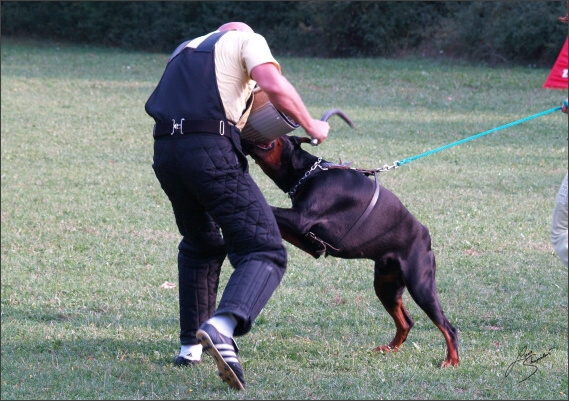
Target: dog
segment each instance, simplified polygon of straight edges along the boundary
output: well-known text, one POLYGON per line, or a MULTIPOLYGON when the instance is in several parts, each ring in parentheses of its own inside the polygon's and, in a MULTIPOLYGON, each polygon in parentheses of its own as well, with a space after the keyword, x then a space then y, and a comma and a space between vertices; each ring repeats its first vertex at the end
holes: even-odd
MULTIPOLYGON (((377 296, 394 321, 396 328, 395 337, 387 344, 374 349, 381 352, 397 351, 405 341, 414 321, 402 303, 402 295, 406 287, 412 297, 443 334, 447 348, 446 358, 440 368, 459 366, 458 345, 458 333, 445 316, 437 295, 435 279, 436 266, 429 230, 417 220, 393 193, 378 183, 376 171, 352 169, 349 164, 334 164, 317 157, 301 148, 302 144, 310 142, 310 138, 291 135, 284 135, 267 144, 255 143, 242 139, 242 149, 282 191, 289 194, 292 202, 292 208, 282 208, 271 206, 283 239, 316 258, 322 255, 348 259, 372 259, 375 263, 373 287, 377 296), (373 173, 375 180, 368 178, 373 173)), ((340 116, 350 124, 350 120, 339 111, 340 116)))

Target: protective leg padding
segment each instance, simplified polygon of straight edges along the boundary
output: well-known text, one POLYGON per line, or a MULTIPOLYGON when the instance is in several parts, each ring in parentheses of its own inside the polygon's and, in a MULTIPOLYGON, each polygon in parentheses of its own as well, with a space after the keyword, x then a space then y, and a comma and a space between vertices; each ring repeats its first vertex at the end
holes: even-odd
POLYGON ((192 345, 197 344, 196 333, 200 325, 215 313, 220 270, 226 255, 223 247, 216 253, 201 258, 194 254, 188 252, 189 246, 182 240, 178 258, 180 325, 180 340, 182 345, 192 345))
POLYGON ((250 331, 252 324, 268 301, 280 283, 286 269, 284 266, 280 267, 275 264, 271 264, 263 261, 252 260, 239 266, 232 274, 228 282, 221 299, 216 314, 225 313, 232 313, 238 318, 238 322, 234 335, 239 336, 246 334, 250 331))

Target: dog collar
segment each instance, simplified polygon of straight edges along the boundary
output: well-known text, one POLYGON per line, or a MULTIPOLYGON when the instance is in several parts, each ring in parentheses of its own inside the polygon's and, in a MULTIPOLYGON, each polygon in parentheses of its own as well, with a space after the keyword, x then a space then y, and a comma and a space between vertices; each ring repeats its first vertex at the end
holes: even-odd
POLYGON ((295 195, 298 189, 306 178, 317 168, 319 168, 323 169, 320 165, 322 159, 320 156, 318 159, 304 175, 288 193, 288 195, 292 200, 295 195))

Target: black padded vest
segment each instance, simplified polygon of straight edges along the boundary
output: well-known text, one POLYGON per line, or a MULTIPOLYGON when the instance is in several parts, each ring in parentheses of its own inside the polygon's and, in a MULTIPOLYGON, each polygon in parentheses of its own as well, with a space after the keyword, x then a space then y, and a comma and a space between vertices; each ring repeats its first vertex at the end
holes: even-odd
POLYGON ((196 49, 184 47, 187 42, 181 44, 172 55, 167 65, 159 83, 145 104, 145 111, 157 122, 178 122, 183 118, 185 124, 191 125, 191 120, 214 120, 227 122, 225 111, 219 92, 215 72, 214 47, 218 40, 226 32, 216 32, 207 37, 196 49))

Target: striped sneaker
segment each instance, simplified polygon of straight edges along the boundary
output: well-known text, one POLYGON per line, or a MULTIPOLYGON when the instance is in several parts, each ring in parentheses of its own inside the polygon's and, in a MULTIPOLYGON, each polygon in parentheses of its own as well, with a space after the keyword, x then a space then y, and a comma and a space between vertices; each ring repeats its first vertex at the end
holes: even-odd
POLYGON ((216 363, 219 375, 221 379, 235 389, 244 391, 245 387, 245 381, 243 371, 237 357, 238 349, 237 345, 233 339, 223 335, 212 325, 208 323, 204 323, 197 332, 196 336, 202 345, 204 352, 213 357, 216 363))

